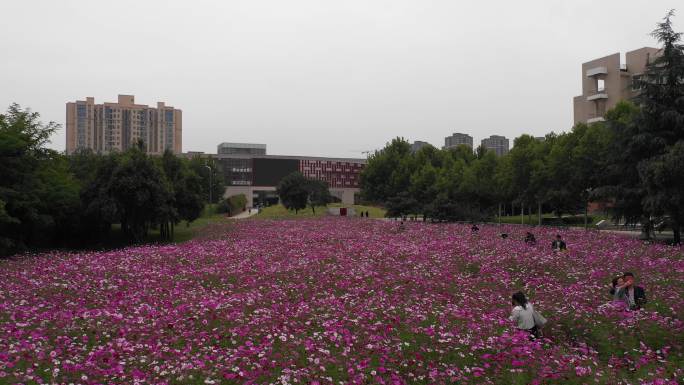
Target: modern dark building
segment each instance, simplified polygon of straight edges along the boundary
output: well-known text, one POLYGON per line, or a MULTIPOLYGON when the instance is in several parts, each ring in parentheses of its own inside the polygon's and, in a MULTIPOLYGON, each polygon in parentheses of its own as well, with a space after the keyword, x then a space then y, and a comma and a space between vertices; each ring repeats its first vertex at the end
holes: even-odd
MULTIPOLYGON (((331 194, 346 204, 354 204, 354 194, 359 193, 359 176, 366 163, 366 159, 348 158, 336 158, 297 156, 283 156, 279 155, 222 153, 212 155, 222 168, 226 187, 225 197, 242 194, 247 197, 247 206, 253 206, 257 204, 276 203, 278 199, 275 190, 281 179, 293 172, 298 171, 308 177, 324 181, 328 184, 331 194)), ((229 147, 224 145, 223 149, 230 148, 242 149, 256 145, 235 146, 239 144, 232 143, 229 147)))

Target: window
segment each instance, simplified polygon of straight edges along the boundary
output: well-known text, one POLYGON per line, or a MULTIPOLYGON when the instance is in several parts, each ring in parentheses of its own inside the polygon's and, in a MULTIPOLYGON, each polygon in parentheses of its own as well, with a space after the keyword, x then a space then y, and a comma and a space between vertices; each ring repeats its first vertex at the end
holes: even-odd
POLYGON ((605 91, 605 80, 603 79, 597 79, 597 92, 601 92, 605 91))

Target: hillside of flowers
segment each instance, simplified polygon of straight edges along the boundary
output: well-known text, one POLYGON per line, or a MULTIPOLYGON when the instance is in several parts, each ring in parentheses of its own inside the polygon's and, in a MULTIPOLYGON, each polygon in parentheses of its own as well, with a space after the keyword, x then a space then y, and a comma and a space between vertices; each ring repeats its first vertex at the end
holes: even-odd
POLYGON ((249 220, 235 224, 214 240, 198 240, 178 245, 132 247, 116 251, 30 255, 0 261, 0 384, 447 384, 451 383, 528 384, 560 383, 573 384, 677 384, 684 380, 684 261, 681 248, 647 244, 617 235, 579 230, 560 230, 570 249, 565 253, 553 253, 549 246, 558 229, 532 228, 539 243, 531 247, 522 242, 527 227, 484 225, 478 234, 472 234, 468 225, 408 222, 403 229, 396 221, 328 218, 294 221, 249 220), (516 332, 508 318, 511 310, 510 295, 519 289, 526 292, 537 309, 548 319, 543 338, 532 342, 526 333, 516 332), (622 271, 633 271, 649 300, 642 311, 629 312, 610 303, 609 285, 612 278, 622 271), (498 236, 503 231, 511 235, 507 240, 498 236))

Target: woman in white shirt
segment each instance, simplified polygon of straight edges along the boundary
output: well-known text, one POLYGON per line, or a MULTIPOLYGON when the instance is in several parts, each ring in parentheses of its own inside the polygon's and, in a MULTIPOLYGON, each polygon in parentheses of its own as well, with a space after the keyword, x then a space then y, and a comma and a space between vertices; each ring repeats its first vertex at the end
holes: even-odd
POLYGON ((510 320, 515 322, 518 329, 525 330, 527 331, 535 338, 539 337, 539 330, 535 321, 535 312, 532 304, 528 302, 526 296, 521 292, 517 292, 512 295, 512 305, 514 306, 511 313, 510 320))

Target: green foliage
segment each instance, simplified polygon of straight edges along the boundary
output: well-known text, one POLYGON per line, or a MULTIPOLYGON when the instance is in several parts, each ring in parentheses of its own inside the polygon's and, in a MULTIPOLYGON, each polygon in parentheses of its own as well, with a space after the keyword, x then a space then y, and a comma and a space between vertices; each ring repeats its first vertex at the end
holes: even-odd
POLYGON ((314 214, 315 214, 315 206, 325 206, 333 200, 326 182, 319 180, 311 179, 307 179, 306 189, 308 193, 308 204, 314 214))
POLYGON ((660 52, 648 66, 644 74, 634 82, 640 91, 635 100, 637 108, 624 104, 607 116, 607 122, 615 137, 615 148, 622 149, 610 159, 608 181, 600 191, 606 196, 615 196, 614 215, 632 222, 638 221, 650 228, 652 219, 666 219, 674 231, 674 242, 680 243, 680 229, 684 220, 684 190, 680 171, 684 138, 684 47, 681 43, 681 33, 673 31, 671 22, 674 12, 670 11, 652 34, 662 45, 660 52))
POLYGON ((222 200, 219 204, 217 208, 217 212, 222 213, 227 213, 232 216, 240 212, 244 211, 245 207, 247 203, 247 197, 243 194, 237 194, 239 195, 234 195, 222 200))
POLYGON ((277 192, 281 202, 288 210, 294 210, 295 214, 300 210, 309 206, 312 210, 312 212, 315 216, 315 206, 325 206, 333 200, 326 182, 305 177, 301 172, 293 172, 282 179, 277 188, 277 192))
POLYGON ((283 206, 289 210, 294 210, 295 213, 307 207, 308 199, 308 193, 306 186, 308 181, 306 177, 299 172, 294 172, 282 178, 277 187, 277 193, 283 206))
POLYGON ((59 126, 52 122, 46 125, 40 122, 38 113, 21 109, 19 105, 13 103, 8 109, 6 114, 0 114, 0 193, 0 256, 23 250, 30 245, 44 245, 56 243, 63 239, 63 235, 76 225, 72 220, 77 215, 79 207, 78 182, 68 171, 67 165, 63 156, 44 147, 50 136, 59 126))
POLYGON ((609 203, 614 218, 630 223, 641 223, 648 227, 655 222, 674 229, 674 242, 680 243, 680 229, 684 221, 684 176, 681 165, 684 161, 684 46, 680 42, 682 33, 673 32, 671 21, 674 13, 670 11, 652 34, 662 45, 662 49, 635 84, 640 91, 634 102, 622 101, 605 114, 606 121, 592 124, 577 124, 570 132, 547 134, 543 141, 526 134, 516 138, 509 154, 498 158, 481 147, 474 152, 467 145, 442 151, 429 146, 412 155, 405 140, 397 138, 369 157, 367 166, 360 176, 363 199, 384 204, 390 216, 417 214, 436 220, 484 220, 507 203, 521 209, 515 212, 555 212, 557 224, 575 224, 577 220, 592 222, 586 213, 588 202, 597 200, 609 203), (584 217, 568 217, 563 214, 584 213, 584 217))
POLYGON ((224 178, 218 163, 213 158, 205 158, 198 155, 191 159, 188 166, 193 171, 200 177, 201 194, 205 202, 212 203, 217 203, 221 201, 225 190, 224 178))
MULTIPOLYGON (((191 162, 178 158, 168 151, 161 158, 148 156, 137 146, 125 152, 106 155, 96 154, 89 150, 79 150, 69 157, 45 148, 49 137, 59 127, 54 123, 42 124, 37 113, 22 109, 14 103, 0 118, 0 194, 0 255, 7 255, 32 247, 78 246, 90 243, 99 243, 108 236, 113 224, 118 224, 130 242, 143 242, 151 229, 158 229, 162 240, 172 239, 174 226, 183 220, 188 224, 200 216, 204 206, 202 179, 193 169, 191 162)), ((215 187, 222 188, 222 180, 217 177, 215 187)))

